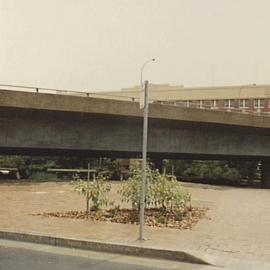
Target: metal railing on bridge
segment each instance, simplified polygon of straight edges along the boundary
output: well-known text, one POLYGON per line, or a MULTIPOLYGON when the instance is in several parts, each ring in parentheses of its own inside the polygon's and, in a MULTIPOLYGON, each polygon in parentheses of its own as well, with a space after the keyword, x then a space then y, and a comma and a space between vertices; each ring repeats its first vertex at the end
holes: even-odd
MULTIPOLYGON (((4 84, 0 84, 0 90, 21 91, 26 92, 63 95, 78 96, 89 98, 90 97, 95 98, 99 98, 119 100, 125 101, 140 102, 140 97, 130 96, 126 95, 126 93, 121 94, 112 92, 101 92, 87 91, 66 90, 60 89, 48 88, 29 86, 16 85, 4 84)), ((193 108, 207 110, 212 110, 228 112, 245 114, 249 114, 259 116, 270 116, 270 112, 265 112, 261 110, 263 108, 257 108, 253 110, 246 108, 242 108, 238 106, 218 106, 210 105, 205 102, 193 101, 190 102, 182 100, 171 100, 169 99, 159 100, 151 98, 151 90, 150 95, 149 102, 154 104, 158 104, 162 105, 179 107, 186 108, 193 108)), ((160 89, 159 92, 163 92, 160 89)), ((139 92, 137 96, 140 96, 139 92)), ((234 100, 240 100, 239 98, 234 100)))

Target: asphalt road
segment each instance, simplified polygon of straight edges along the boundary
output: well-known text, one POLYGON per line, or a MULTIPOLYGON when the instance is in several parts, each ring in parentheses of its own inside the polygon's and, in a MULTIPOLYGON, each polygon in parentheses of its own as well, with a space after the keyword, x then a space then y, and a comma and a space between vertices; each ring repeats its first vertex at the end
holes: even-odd
POLYGON ((7 270, 17 270, 15 269, 26 270, 34 269, 43 270, 53 269, 66 270, 71 270, 80 269, 82 270, 91 269, 95 270, 99 269, 110 270, 117 269, 121 270, 128 269, 140 269, 151 270, 157 269, 154 267, 148 267, 135 265, 131 265, 124 263, 119 263, 92 259, 54 254, 47 253, 34 251, 30 250, 24 250, 13 248, 6 248, 0 247, 0 269, 7 270))
POLYGON ((101 270, 122 270, 126 269, 133 270, 137 269, 140 270, 174 269, 183 270, 212 270, 217 269, 208 266, 196 265, 177 262, 143 258, 113 254, 73 249, 43 245, 4 240, 0 240, 0 270, 71 270, 101 270))

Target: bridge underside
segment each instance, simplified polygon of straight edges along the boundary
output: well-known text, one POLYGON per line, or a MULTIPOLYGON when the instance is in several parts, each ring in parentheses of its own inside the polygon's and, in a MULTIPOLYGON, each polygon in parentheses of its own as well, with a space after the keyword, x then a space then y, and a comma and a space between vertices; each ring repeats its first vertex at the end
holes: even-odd
MULTIPOLYGON (((78 149, 62 149, 52 148, 54 149, 46 148, 24 148, 0 147, 0 155, 17 155, 40 156, 74 156, 100 158, 98 157, 115 158, 142 158, 142 152, 131 152, 109 151, 86 150, 78 149)), ((255 161, 270 160, 270 158, 266 157, 256 156, 247 156, 225 155, 216 155, 180 153, 158 153, 148 152, 147 154, 150 159, 158 159, 187 160, 243 160, 255 161)))

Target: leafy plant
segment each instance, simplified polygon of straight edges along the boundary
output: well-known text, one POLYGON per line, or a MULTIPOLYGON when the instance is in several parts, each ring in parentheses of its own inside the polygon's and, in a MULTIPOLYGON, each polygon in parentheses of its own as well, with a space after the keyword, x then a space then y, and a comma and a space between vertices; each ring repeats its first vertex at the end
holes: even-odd
POLYGON ((152 186, 153 194, 152 193, 153 198, 151 203, 158 207, 162 207, 163 209, 167 209, 168 207, 173 208, 173 207, 180 208, 188 206, 190 207, 191 201, 191 197, 190 193, 189 193, 183 189, 179 181, 178 182, 175 176, 167 175, 162 175, 158 173, 156 173, 156 177, 154 182, 152 186))
POLYGON ((52 173, 45 172, 39 171, 35 172, 33 172, 30 176, 29 178, 33 181, 57 181, 58 179, 56 175, 52 173))
MULTIPOLYGON (((171 208, 177 208, 186 207, 190 206, 191 202, 191 198, 190 194, 183 189, 179 181, 174 176, 170 175, 161 175, 158 170, 155 170, 148 167, 147 170, 147 181, 146 204, 149 208, 150 206, 164 209, 171 208)), ((132 175, 123 185, 121 190, 119 191, 122 196, 122 202, 131 202, 133 208, 139 209, 140 203, 141 188, 142 170, 139 168, 135 168, 132 173, 132 175)))
POLYGON ((91 211, 97 211, 101 209, 103 207, 108 205, 109 201, 107 195, 108 193, 111 189, 111 187, 104 177, 98 176, 99 177, 92 181, 85 181, 81 179, 78 178, 78 179, 72 182, 75 186, 74 190, 80 194, 84 195, 86 199, 86 212, 89 213, 89 204, 91 200, 92 204, 91 211))

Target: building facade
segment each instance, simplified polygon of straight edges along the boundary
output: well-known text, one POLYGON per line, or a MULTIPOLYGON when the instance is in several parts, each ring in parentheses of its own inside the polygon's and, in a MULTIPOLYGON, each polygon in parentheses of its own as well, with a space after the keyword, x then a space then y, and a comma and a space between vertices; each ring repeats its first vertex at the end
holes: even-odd
MULTIPOLYGON (((149 87, 149 98, 151 102, 156 103, 166 104, 184 107, 227 111, 245 113, 264 115, 270 115, 270 85, 251 85, 233 86, 211 87, 194 87, 172 86, 165 84, 158 85, 150 84, 149 87)), ((119 91, 109 92, 103 92, 94 96, 107 98, 109 97, 117 99, 137 101, 140 99, 141 92, 141 87, 137 86, 133 88, 125 88, 119 91)))

